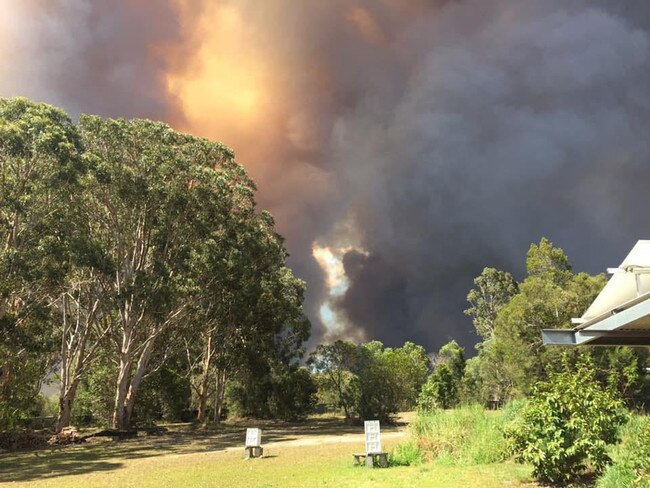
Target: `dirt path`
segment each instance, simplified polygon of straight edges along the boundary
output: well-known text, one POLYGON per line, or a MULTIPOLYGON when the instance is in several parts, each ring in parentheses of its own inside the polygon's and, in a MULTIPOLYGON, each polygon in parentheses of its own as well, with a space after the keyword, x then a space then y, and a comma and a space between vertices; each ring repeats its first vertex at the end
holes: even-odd
MULTIPOLYGON (((321 435, 307 434, 299 439, 291 440, 282 440, 264 444, 264 445, 269 447, 284 446, 313 446, 323 444, 346 443, 364 443, 364 435, 362 431, 360 434, 330 435, 321 435)), ((385 440, 401 439, 407 436, 406 428, 398 431, 382 433, 381 438, 385 440)))

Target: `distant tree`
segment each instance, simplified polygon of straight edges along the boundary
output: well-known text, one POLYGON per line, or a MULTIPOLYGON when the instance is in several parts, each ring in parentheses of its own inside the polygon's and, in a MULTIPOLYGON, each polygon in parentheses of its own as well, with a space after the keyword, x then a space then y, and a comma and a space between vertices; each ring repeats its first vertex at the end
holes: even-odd
POLYGON ((322 399, 332 398, 335 407, 343 409, 346 418, 377 419, 387 421, 400 410, 409 410, 415 407, 418 395, 426 380, 429 369, 429 360, 423 347, 409 342, 398 348, 385 348, 381 342, 373 341, 359 345, 339 340, 332 344, 318 346, 312 353, 308 362, 319 382, 320 395, 322 399))
POLYGON ((500 311, 518 291, 518 285, 510 273, 492 268, 486 267, 478 277, 473 281, 476 287, 469 292, 467 296, 467 300, 470 306, 464 313, 472 317, 473 323, 478 334, 485 340, 491 339, 493 335, 497 317, 500 311))
POLYGON ((419 393, 426 381, 430 368, 430 362, 425 349, 421 346, 407 341, 402 347, 385 349, 383 353, 384 359, 387 363, 394 381, 395 388, 398 398, 398 406, 399 410, 404 411, 413 410, 416 406, 419 393))
POLYGON ((464 352, 457 342, 453 340, 442 346, 436 355, 434 362, 435 369, 429 377, 418 398, 418 405, 420 409, 443 408, 447 409, 455 406, 459 403, 461 382, 465 372, 465 365, 464 352))
POLYGON ((353 384, 358 392, 357 401, 355 408, 357 416, 362 420, 375 419, 386 422, 390 421, 392 416, 399 411, 401 400, 400 396, 401 388, 397 385, 401 378, 393 368, 388 358, 391 350, 384 350, 383 344, 378 341, 371 341, 358 347, 358 354, 353 371, 356 380, 353 384))
POLYGON ((527 255, 527 269, 529 274, 519 286, 518 292, 499 310, 491 339, 481 345, 482 376, 484 385, 489 396, 503 400, 511 396, 519 396, 527 394, 532 384, 546 376, 549 365, 559 364, 560 351, 556 348, 543 348, 541 338, 541 330, 545 328, 569 328, 571 317, 580 316, 604 286, 605 280, 603 275, 591 276, 585 273, 573 274, 568 259, 561 249, 555 247, 546 239, 542 239, 538 245, 531 245, 527 255))
POLYGON ((459 396, 459 381, 454 375, 449 365, 445 363, 440 363, 429 377, 420 394, 418 401, 418 405, 421 409, 428 410, 435 408, 441 408, 446 409, 451 408, 457 405, 459 396))
POLYGON ((308 363, 316 374, 321 378, 321 383, 324 389, 331 391, 336 399, 336 406, 343 409, 346 419, 351 418, 356 399, 356 393, 353 370, 357 361, 358 351, 356 346, 352 343, 347 341, 338 340, 332 344, 321 344, 311 353, 308 363))
POLYGON ((529 276, 542 275, 548 274, 557 275, 556 280, 566 279, 572 271, 572 269, 567 256, 561 248, 555 247, 553 243, 543 236, 538 245, 532 244, 527 252, 526 269, 529 276))

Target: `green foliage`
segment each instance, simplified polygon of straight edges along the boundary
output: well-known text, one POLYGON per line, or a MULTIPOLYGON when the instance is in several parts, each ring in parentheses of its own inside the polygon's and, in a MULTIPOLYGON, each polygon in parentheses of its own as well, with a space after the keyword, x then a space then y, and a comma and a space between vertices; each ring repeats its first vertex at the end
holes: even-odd
POLYGON ((538 275, 551 274, 562 280, 568 271, 570 273, 572 268, 566 255, 563 250, 554 246, 547 238, 543 237, 540 241, 539 245, 532 244, 527 253, 526 268, 529 276, 538 275))
POLYGON ((442 410, 420 411, 410 428, 419 449, 427 460, 436 460, 441 463, 450 464, 489 464, 503 461, 510 456, 510 447, 504 436, 503 430, 505 423, 502 413, 497 411, 489 411, 478 405, 472 405, 450 410, 442 410))
POLYGON ((421 389, 426 382, 429 369, 429 361, 425 349, 421 346, 407 341, 402 347, 385 349, 383 353, 383 360, 386 364, 390 376, 395 378, 393 385, 397 397, 398 409, 401 411, 408 411, 414 409, 417 404, 418 395, 421 389))
POLYGON ((56 293, 76 252, 76 228, 72 200, 78 189, 78 180, 83 171, 78 133, 68 116, 64 112, 49 105, 32 102, 24 98, 0 100, 0 430, 13 427, 16 420, 28 414, 39 392, 41 382, 54 362, 54 355, 58 342, 53 333, 52 320, 48 308, 49 299, 56 293))
POLYGON ((107 357, 100 357, 93 367, 84 377, 80 383, 76 400, 73 405, 72 414, 75 425, 96 425, 109 426, 113 407, 114 395, 114 380, 117 368, 107 357))
POLYGON ((357 358, 357 347, 351 342, 338 340, 332 344, 319 344, 310 355, 308 362, 318 379, 319 395, 324 401, 330 401, 332 407, 342 409, 347 419, 351 418, 357 399, 357 388, 356 377, 353 372, 357 358))
POLYGON ((510 273, 502 271, 492 268, 486 267, 482 272, 474 281, 476 287, 469 292, 467 296, 467 300, 470 306, 464 313, 472 317, 473 323, 478 334, 485 340, 489 339, 493 336, 497 316, 500 311, 518 291, 518 285, 510 273))
POLYGON ((418 398, 418 408, 422 410, 429 410, 437 408, 447 409, 455 406, 458 402, 458 382, 451 369, 447 364, 443 363, 437 366, 434 372, 429 377, 426 383, 423 387, 418 398))
POLYGON ((628 423, 622 428, 621 437, 621 442, 612 449, 612 465, 608 466, 596 484, 596 488, 650 488, 650 418, 646 416, 632 415, 628 423))
POLYGON ((175 364, 167 364, 146 378, 142 386, 139 400, 134 409, 133 416, 133 422, 138 425, 147 425, 161 420, 169 422, 183 420, 188 420, 185 416, 190 409, 191 389, 189 382, 186 378, 175 373, 175 364))
MULTIPOLYGON (((52 366, 60 363, 64 394, 59 405, 73 406, 76 417, 107 419, 110 397, 114 395, 112 422, 118 428, 127 427, 133 414, 141 421, 157 418, 175 418, 188 407, 190 378, 223 378, 250 373, 246 359, 256 354, 267 364, 282 364, 285 369, 271 368, 276 377, 268 380, 275 388, 296 393, 289 400, 276 396, 271 412, 293 412, 309 409, 311 378, 303 372, 286 372, 287 365, 301 356, 311 328, 302 308, 305 286, 286 266, 287 253, 269 212, 256 210, 254 184, 228 148, 218 143, 181 133, 160 122, 81 116, 76 126, 62 110, 22 99, 0 100, 0 350, 0 430, 27 414, 39 391, 40 383, 52 366), (75 393, 80 394, 80 406, 74 407, 75 393), (169 368, 163 364, 172 357, 176 363, 169 368), (204 361, 194 359, 207 350, 204 361)), ((209 392, 202 387, 202 400, 209 392)))
POLYGON ((395 466, 416 466, 422 464, 424 461, 424 454, 419 448, 416 442, 412 440, 408 440, 397 445, 393 450, 389 458, 390 465, 395 466))
POLYGON ((429 364, 429 360, 423 347, 407 342, 401 348, 385 348, 381 342, 374 341, 356 346, 352 342, 338 341, 329 345, 319 345, 311 355, 308 362, 319 380, 319 397, 325 400, 331 399, 335 402, 332 406, 342 408, 347 418, 355 416, 361 419, 375 419, 389 421, 394 414, 401 410, 409 410, 415 407, 419 392, 425 382, 429 364))
POLYGON ((527 407, 523 410, 521 418, 509 426, 508 435, 513 441, 518 459, 532 465, 534 474, 540 480, 554 483, 571 481, 583 474, 590 468, 600 473, 610 461, 606 447, 617 441, 617 428, 625 421, 622 402, 612 388, 606 388, 597 381, 595 370, 590 360, 585 357, 574 370, 568 363, 564 372, 552 374, 548 381, 537 385, 527 407))
POLYGON ((305 368, 292 366, 283 370, 281 373, 275 376, 273 386, 273 392, 268 401, 269 409, 270 413, 273 418, 278 418, 292 420, 306 417, 312 411, 315 404, 315 396, 317 389, 314 381, 309 371, 305 368))
POLYGON ((465 362, 463 349, 453 340, 442 346, 436 357, 436 364, 434 372, 429 376, 418 397, 418 408, 422 410, 430 410, 434 408, 441 408, 446 409, 454 407, 459 403, 461 382, 465 371, 465 362))
POLYGON ((237 417, 274 418, 289 420, 302 419, 312 411, 315 403, 316 385, 309 371, 305 369, 294 365, 288 366, 276 365, 273 370, 260 374, 247 374, 229 385, 227 394, 228 410, 237 417))
MULTIPOLYGON (((505 401, 527 395, 535 382, 544 378, 549 370, 557 370, 561 364, 560 351, 556 348, 543 348, 541 344, 541 330, 545 328, 570 328, 570 319, 581 315, 607 282, 603 275, 591 276, 585 273, 572 274, 568 259, 562 250, 553 246, 547 239, 542 239, 538 245, 531 245, 527 258, 528 275, 508 301, 500 300, 491 334, 479 346, 478 364, 473 364, 471 381, 476 393, 470 401, 505 401)), ((493 314, 477 317, 491 321, 493 314)))

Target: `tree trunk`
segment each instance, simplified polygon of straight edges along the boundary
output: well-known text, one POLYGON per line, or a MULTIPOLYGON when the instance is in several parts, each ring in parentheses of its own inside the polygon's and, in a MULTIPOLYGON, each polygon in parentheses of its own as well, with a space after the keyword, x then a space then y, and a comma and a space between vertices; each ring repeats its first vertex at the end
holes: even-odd
POLYGON ((125 421, 125 402, 128 386, 131 366, 130 351, 127 349, 126 351, 122 350, 116 386, 114 406, 112 418, 112 427, 116 429, 122 430, 126 428, 125 421))
POLYGON ((215 397, 214 412, 214 422, 219 423, 221 417, 225 392, 225 384, 226 374, 225 369, 219 368, 216 373, 215 397))
POLYGON ((56 433, 60 432, 64 427, 68 427, 71 422, 71 416, 73 403, 76 396, 77 388, 80 380, 75 378, 64 393, 59 399, 59 413, 56 426, 56 433))
POLYGON ((209 378, 209 371, 212 354, 212 338, 210 333, 208 333, 204 345, 201 377, 198 394, 198 403, 197 420, 204 424, 206 421, 206 413, 209 390, 208 386, 209 378))
POLYGON ((145 374, 154 348, 154 345, 157 335, 150 337, 149 341, 145 346, 141 354, 134 374, 125 399, 124 418, 123 422, 124 428, 127 428, 130 424, 132 412, 136 397, 145 374))

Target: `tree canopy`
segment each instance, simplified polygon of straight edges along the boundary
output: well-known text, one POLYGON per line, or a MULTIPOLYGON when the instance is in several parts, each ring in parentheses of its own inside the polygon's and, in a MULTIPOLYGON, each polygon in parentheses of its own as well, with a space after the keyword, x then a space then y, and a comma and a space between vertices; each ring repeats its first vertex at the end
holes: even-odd
POLYGON ((120 429, 129 427, 141 388, 163 372, 196 387, 199 416, 204 418, 209 394, 217 411, 227 382, 244 376, 260 363, 289 369, 301 355, 310 327, 302 309, 305 286, 285 264, 287 255, 270 213, 256 209, 254 183, 235 161, 232 151, 219 143, 181 133, 160 122, 104 118, 82 115, 76 125, 59 109, 20 98, 0 102, 0 401, 3 424, 26 413, 48 372, 58 363, 61 383, 59 429, 69 424, 78 391, 83 399, 98 374, 113 385, 110 424, 120 429))

